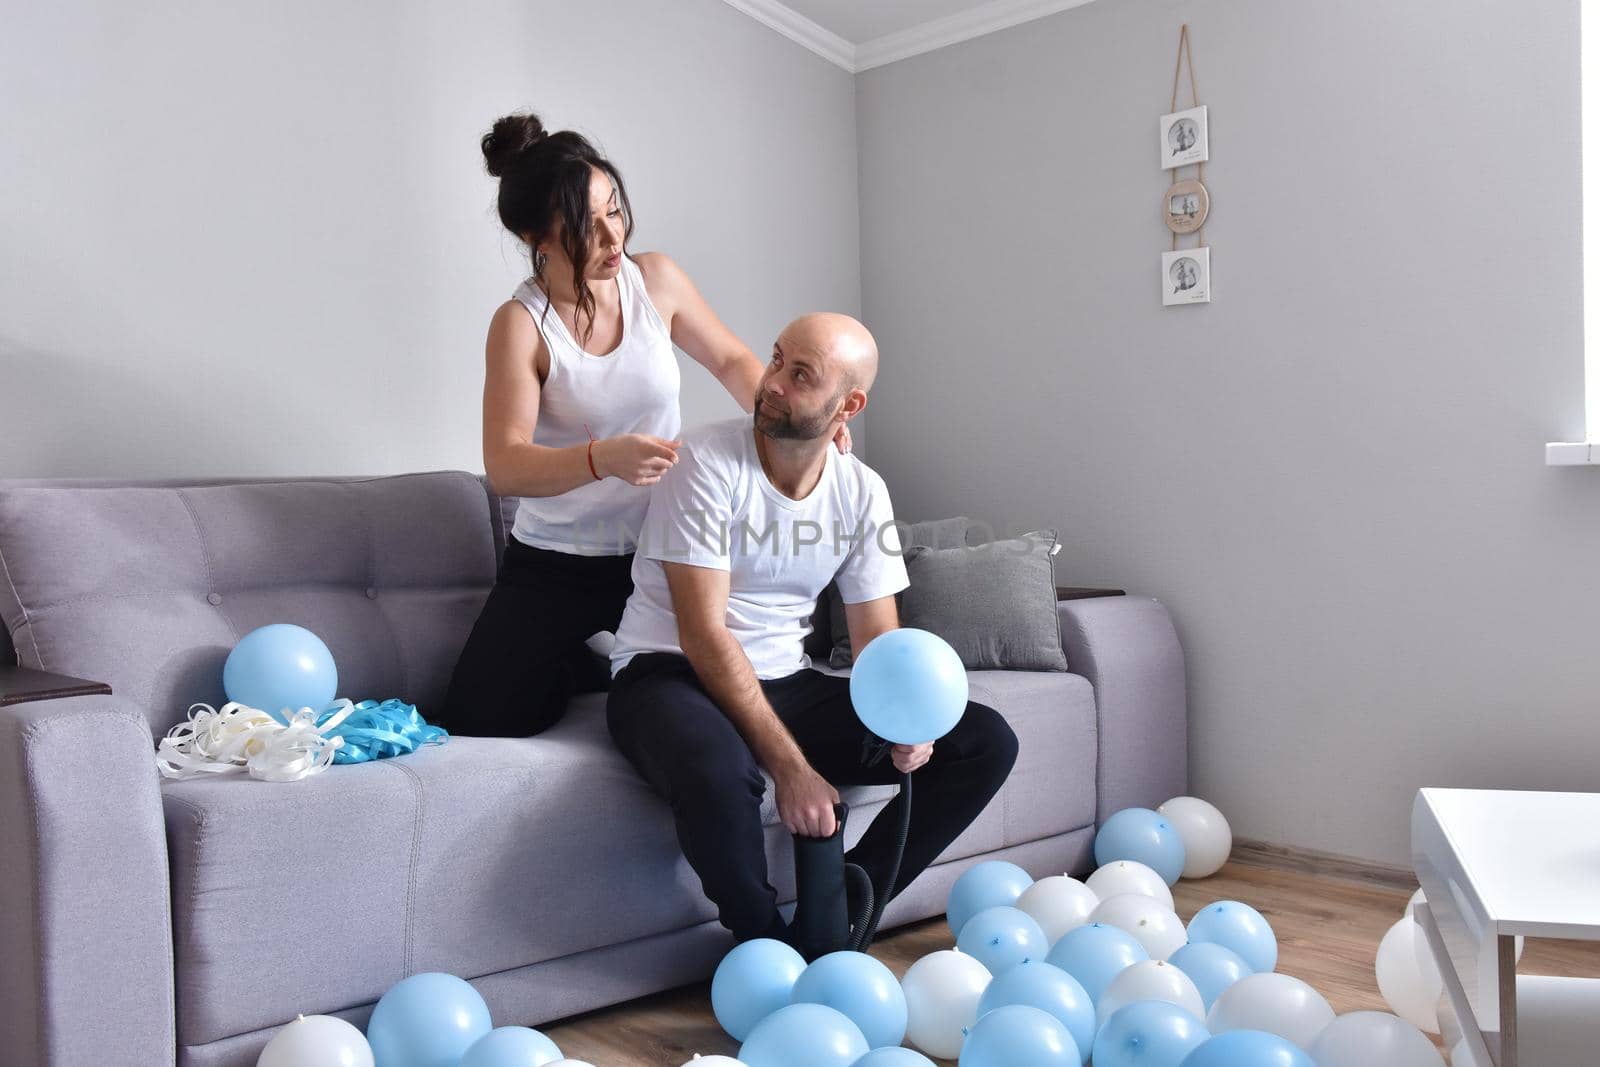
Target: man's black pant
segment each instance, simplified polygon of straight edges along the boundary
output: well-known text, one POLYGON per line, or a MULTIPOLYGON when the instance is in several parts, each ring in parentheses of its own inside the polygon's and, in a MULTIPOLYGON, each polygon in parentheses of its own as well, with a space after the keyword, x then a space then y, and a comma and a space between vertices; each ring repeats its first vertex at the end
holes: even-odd
MULTIPOLYGON (((754 756, 734 725, 706 693, 685 656, 667 653, 646 653, 635 656, 613 680, 607 706, 609 729, 620 750, 673 809, 680 844, 723 922, 739 940, 784 936, 785 928, 767 872, 760 809, 766 785, 754 756)), ((930 761, 914 773, 914 800, 909 835, 891 899, 914 879, 978 816, 1008 776, 1017 754, 1017 739, 1002 717, 988 706, 970 702, 956 727, 936 744, 930 761)), ((851 706, 848 680, 808 669, 761 685, 769 702, 795 738, 811 766, 834 786, 897 783, 900 775, 887 757, 871 769, 862 765, 864 729, 851 706)), ((882 894, 898 833, 892 817, 875 819, 846 860, 862 867, 882 894)))

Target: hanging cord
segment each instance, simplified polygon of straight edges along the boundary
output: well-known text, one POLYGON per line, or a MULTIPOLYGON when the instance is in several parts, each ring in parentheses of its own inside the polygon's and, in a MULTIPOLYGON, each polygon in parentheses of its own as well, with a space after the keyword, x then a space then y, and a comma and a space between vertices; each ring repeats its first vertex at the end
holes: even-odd
MULTIPOLYGON (((1191 107, 1198 106, 1198 93, 1187 24, 1183 24, 1181 28, 1170 104, 1169 113, 1177 111, 1180 72, 1187 57, 1191 88, 1191 107)), ((1203 184, 1204 180, 1204 162, 1196 163, 1197 173, 1196 180, 1203 184)), ((1204 247, 1204 225, 1197 230, 1198 247, 1204 247)), ((1171 237, 1171 249, 1175 252, 1178 248, 1178 234, 1173 233, 1171 237)), ((1175 168, 1173 176, 1177 178, 1177 172, 1183 168, 1175 168)))
POLYGON ((899 805, 899 818, 892 861, 882 899, 877 899, 870 879, 862 868, 853 864, 846 864, 846 878, 855 883, 861 896, 857 915, 853 916, 849 946, 852 951, 866 951, 875 936, 889 898, 894 891, 909 833, 912 796, 912 777, 910 773, 902 773, 899 792, 893 802, 899 805))

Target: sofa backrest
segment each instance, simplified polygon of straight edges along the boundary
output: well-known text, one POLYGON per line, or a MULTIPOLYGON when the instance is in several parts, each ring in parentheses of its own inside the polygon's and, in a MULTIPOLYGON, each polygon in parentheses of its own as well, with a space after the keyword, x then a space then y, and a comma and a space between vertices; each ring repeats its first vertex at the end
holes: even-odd
POLYGON ((339 673, 338 695, 355 699, 401 697, 428 716, 444 696, 450 672, 495 577, 501 508, 479 476, 464 472, 431 472, 390 477, 164 482, 0 479, 0 616, 21 665, 103 681, 145 711, 157 736, 184 718, 191 703, 222 704, 222 664, 237 639, 260 625, 285 621, 309 627, 330 647, 339 673))

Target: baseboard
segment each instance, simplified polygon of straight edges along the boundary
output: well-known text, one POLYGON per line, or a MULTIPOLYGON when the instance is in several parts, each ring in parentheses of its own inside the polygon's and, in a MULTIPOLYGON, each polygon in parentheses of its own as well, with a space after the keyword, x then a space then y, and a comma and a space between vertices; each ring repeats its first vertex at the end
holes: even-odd
POLYGON ((1254 840, 1235 838, 1230 860, 1248 866, 1306 873, 1411 893, 1418 887, 1414 872, 1408 868, 1327 852, 1254 840))

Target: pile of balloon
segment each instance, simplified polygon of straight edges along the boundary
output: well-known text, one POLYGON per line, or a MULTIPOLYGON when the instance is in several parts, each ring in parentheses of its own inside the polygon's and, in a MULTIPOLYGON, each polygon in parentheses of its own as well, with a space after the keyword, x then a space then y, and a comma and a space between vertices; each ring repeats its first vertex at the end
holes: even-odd
POLYGON ((1205 905, 1185 924, 1175 911, 1171 887, 1180 877, 1205 878, 1221 868, 1232 850, 1232 832, 1220 811, 1199 797, 1176 797, 1154 810, 1130 807, 1106 819, 1093 842, 1097 869, 1083 881, 1063 875, 1035 880, 1014 864, 989 860, 968 870, 950 890, 947 915, 957 946, 918 959, 898 982, 884 964, 863 953, 837 952, 807 964, 788 946, 773 940, 746 941, 727 954, 713 979, 712 1002, 718 1023, 742 1045, 737 1059, 715 1058, 724 1067, 932 1067, 931 1056, 969 1067, 1292 1067, 1443 1067, 1443 1059, 1424 1029, 1439 1033, 1438 989, 1418 976, 1426 959, 1407 929, 1385 940, 1378 967, 1379 986, 1397 1014, 1361 1010, 1337 1017, 1326 999, 1302 979, 1276 972, 1279 945, 1268 920, 1246 903, 1226 899, 1205 905))
POLYGON ((168 779, 243 773, 267 781, 290 783, 321 772, 330 765, 354 763, 406 754, 421 746, 448 741, 447 731, 427 723, 414 706, 393 698, 385 701, 335 699, 339 677, 331 651, 315 633, 296 624, 275 623, 252 630, 237 642, 224 663, 222 684, 229 701, 219 710, 202 703, 190 706, 187 720, 174 726, 158 744, 157 768, 168 779))

